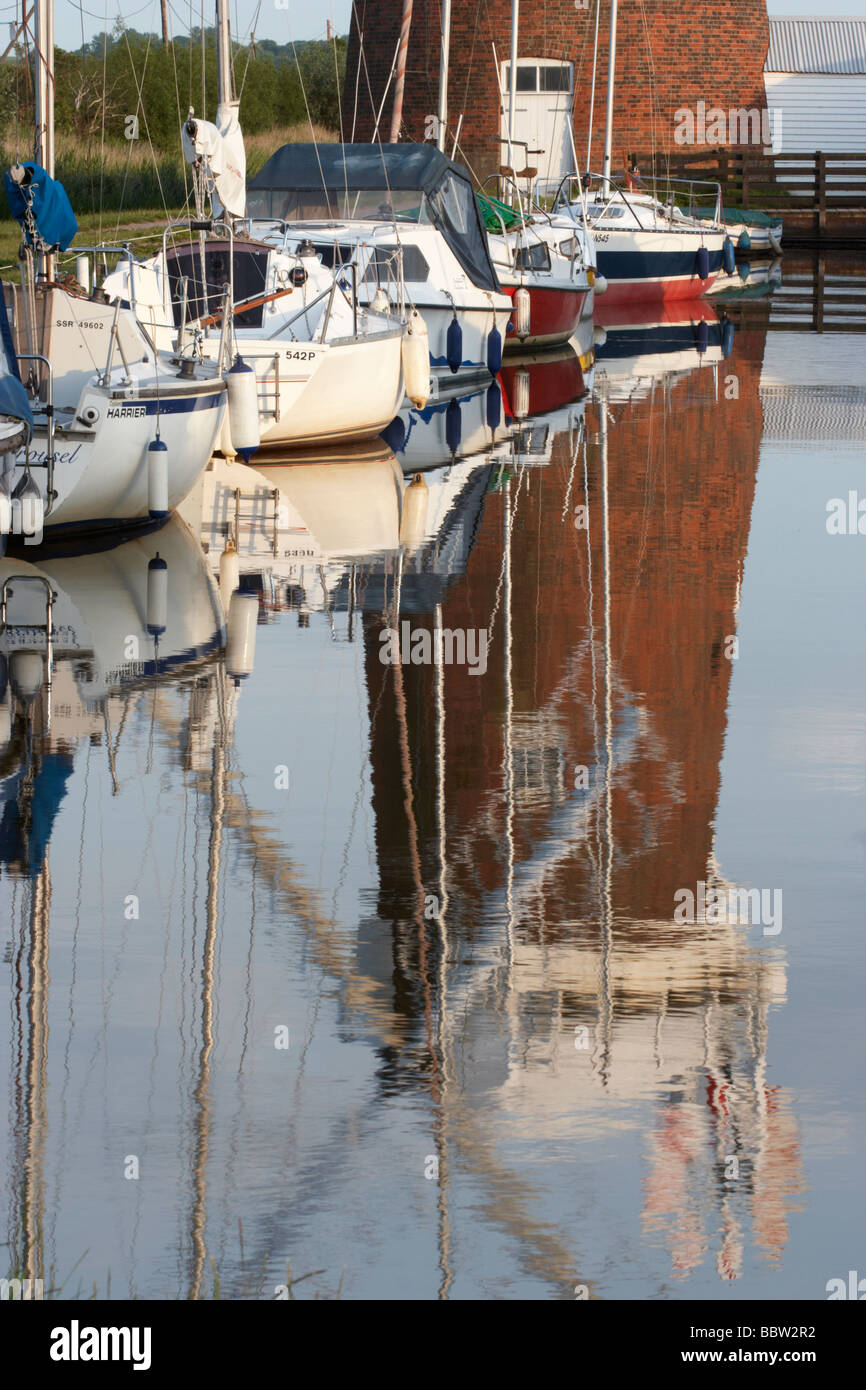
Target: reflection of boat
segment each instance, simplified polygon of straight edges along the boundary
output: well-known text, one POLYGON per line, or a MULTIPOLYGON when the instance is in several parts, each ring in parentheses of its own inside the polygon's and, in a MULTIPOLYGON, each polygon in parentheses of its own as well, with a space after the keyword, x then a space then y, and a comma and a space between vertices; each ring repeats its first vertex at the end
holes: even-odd
POLYGON ((714 298, 721 297, 739 302, 744 299, 764 297, 771 294, 782 282, 782 268, 781 257, 756 264, 740 260, 732 274, 721 273, 709 291, 714 298))
POLYGON ((588 391, 586 374, 590 371, 594 359, 591 348, 581 353, 571 346, 558 355, 544 354, 525 354, 521 356, 510 356, 504 365, 501 374, 507 414, 518 421, 530 416, 546 416, 558 412, 583 399, 588 391))
POLYGON ((474 539, 492 466, 487 455, 440 465, 406 479, 388 445, 381 441, 318 456, 262 456, 262 467, 227 466, 216 459, 182 513, 201 538, 215 571, 228 567, 244 589, 262 592, 265 609, 293 608, 304 618, 313 611, 375 611, 388 576, 401 572, 405 601, 445 584, 463 570, 474 539))
MULTIPOLYGON (((126 768, 117 755, 122 742, 140 722, 195 778, 206 755, 212 765, 206 935, 202 971, 202 1041, 196 1094, 198 1136, 202 1135, 211 1006, 209 962, 214 950, 221 816, 230 799, 225 790, 225 752, 235 698, 227 651, 225 668, 219 658, 227 635, 219 599, 198 544, 182 521, 172 518, 155 537, 138 537, 91 552, 42 555, 35 564, 11 559, 0 564, 0 868, 13 887, 12 959, 18 1010, 10 1050, 14 1112, 9 1151, 17 1198, 8 1234, 10 1259, 25 1281, 49 1283, 52 1267, 48 1251, 58 1211, 47 1194, 52 1135, 65 1132, 65 1121, 48 1102, 53 1067, 61 1053, 50 1009, 52 927, 59 929, 61 957, 69 945, 75 959, 79 924, 84 935, 100 917, 100 905, 80 913, 90 884, 99 898, 125 850, 134 847, 122 904, 125 928, 142 914, 152 927, 158 919, 161 873, 144 848, 162 817, 162 808, 147 822, 140 809, 141 783, 155 750, 151 741, 147 764, 126 768), (112 808, 100 827, 95 864, 88 853, 85 829, 92 748, 105 749, 112 808), (62 939, 69 897, 52 882, 71 863, 79 880, 75 942, 62 939), (121 819, 124 789, 136 805, 131 821, 121 819), (65 827, 50 853, 59 816, 65 827), (75 792, 83 789, 84 808, 77 807, 75 792), (106 843, 114 831, 119 839, 110 849, 106 843), (180 703, 178 726, 171 724, 180 703)), ((199 1148, 195 1165, 193 1220, 204 1204, 199 1148)), ((117 918, 102 898, 102 929, 117 918)), ((127 942, 116 944, 114 979, 127 942)), ((172 891, 167 917, 181 916, 172 891)), ((65 1056, 75 1068, 78 1053, 74 1046, 65 1056)), ((178 960, 189 943, 185 937, 178 944, 178 960)))
POLYGON ((440 380, 439 387, 423 410, 408 406, 399 413, 382 435, 394 450, 398 462, 404 473, 411 474, 495 449, 507 440, 510 430, 508 401, 504 396, 504 369, 499 378, 488 385, 461 384, 440 380))
POLYGON ((66 662, 80 703, 90 703, 126 689, 145 678, 194 665, 222 648, 225 632, 219 598, 197 542, 184 522, 172 518, 159 532, 126 540, 112 547, 86 553, 47 553, 34 560, 8 557, 0 563, 0 585, 7 599, 0 648, 8 663, 14 689, 16 667, 23 667, 22 656, 27 654, 30 668, 50 662, 56 683, 66 662), (51 632, 46 630, 46 599, 51 592, 51 632))
POLYGON ((190 674, 211 663, 223 648, 226 634, 219 598, 197 543, 184 523, 173 517, 157 535, 137 537, 91 553, 41 555, 36 563, 12 557, 0 563, 0 862, 23 864, 30 875, 39 872, 72 765, 70 744, 99 734, 119 721, 130 694, 173 674, 190 674))
POLYGON ((701 300, 658 306, 647 319, 635 310, 641 306, 618 305, 604 300, 597 308, 597 334, 595 386, 607 391, 609 399, 628 399, 644 393, 654 381, 664 378, 668 380, 699 367, 717 367, 729 354, 733 344, 734 327, 727 318, 719 316, 711 304, 701 300))

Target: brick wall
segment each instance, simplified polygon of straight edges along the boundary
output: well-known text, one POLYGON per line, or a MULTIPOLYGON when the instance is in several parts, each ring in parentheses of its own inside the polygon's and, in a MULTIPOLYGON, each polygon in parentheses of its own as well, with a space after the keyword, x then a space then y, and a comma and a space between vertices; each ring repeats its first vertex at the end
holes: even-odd
MULTIPOLYGON (((660 153, 681 148, 674 139, 676 109, 696 110, 699 101, 724 110, 765 107, 763 67, 768 44, 767 0, 712 0, 687 8, 677 0, 619 0, 614 166, 620 165, 622 152, 653 149, 660 153)), ((511 0, 453 0, 449 80, 449 129, 452 134, 462 112, 461 150, 464 159, 481 178, 499 164, 500 104, 492 44, 500 64, 509 58, 511 0)), ((394 56, 402 14, 402 0, 354 0, 344 101, 344 124, 360 140, 370 140, 394 56)), ((594 10, 576 8, 575 0, 521 0, 518 56, 573 62, 575 77, 574 130, 580 164, 585 161, 591 80, 594 10)), ((403 114, 403 139, 424 140, 427 117, 437 111, 440 41, 440 0, 414 0, 403 114)), ((592 166, 600 168, 603 140, 609 6, 602 4, 592 166)), ((394 83, 386 97, 379 135, 388 140, 394 83)))

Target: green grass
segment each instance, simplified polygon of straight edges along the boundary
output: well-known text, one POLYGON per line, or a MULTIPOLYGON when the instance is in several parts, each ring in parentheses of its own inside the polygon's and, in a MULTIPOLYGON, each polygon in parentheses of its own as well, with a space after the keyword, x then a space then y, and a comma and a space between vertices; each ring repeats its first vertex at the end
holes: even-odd
MULTIPOLYGON (((117 244, 129 240, 136 255, 146 255, 156 250, 161 243, 162 233, 167 217, 163 207, 145 207, 128 213, 109 212, 101 215, 93 213, 78 216, 79 232, 69 251, 60 258, 61 268, 74 271, 74 258, 76 245, 90 245, 100 243, 117 244)), ((0 275, 6 279, 18 276, 18 249, 20 242, 20 230, 17 223, 11 220, 0 221, 0 275)), ((168 219, 183 215, 180 208, 169 209, 168 219)))
MULTIPOLYGON (((176 150, 151 150, 145 141, 112 143, 102 146, 95 140, 86 145, 62 136, 57 139, 55 167, 57 177, 66 188, 79 224, 78 244, 93 244, 99 241, 133 240, 135 252, 147 253, 157 248, 165 220, 178 216, 191 195, 190 171, 183 158, 179 140, 176 150)), ((319 143, 337 140, 336 132, 303 124, 272 129, 245 139, 248 177, 254 176, 272 153, 283 144, 316 139, 319 143)), ((8 215, 5 199, 0 198, 0 273, 8 278, 11 273, 17 274, 17 254, 20 238, 18 226, 8 215)), ((9 141, 0 142, 0 156, 9 167, 16 155, 9 141)))

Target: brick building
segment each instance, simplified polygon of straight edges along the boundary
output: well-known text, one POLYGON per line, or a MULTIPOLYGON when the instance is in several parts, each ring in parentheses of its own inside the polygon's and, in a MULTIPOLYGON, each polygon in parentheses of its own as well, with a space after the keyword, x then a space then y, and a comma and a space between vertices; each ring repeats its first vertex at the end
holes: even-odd
MULTIPOLYGON (((763 70, 770 39, 765 0, 715 0, 688 9, 678 0, 619 0, 613 166, 621 166, 625 152, 653 150, 660 154, 681 149, 676 140, 677 110, 704 111, 764 110, 766 103, 763 70)), ((570 124, 580 168, 586 165, 595 14, 590 0, 521 0, 518 53, 518 95, 514 136, 534 151, 527 159, 549 183, 574 167, 570 124)), ((446 149, 449 153, 460 121, 460 156, 481 180, 506 160, 499 147, 506 130, 511 0, 452 0, 446 149)), ((372 137, 380 108, 379 138, 388 140, 395 84, 388 85, 401 24, 403 0, 354 0, 343 108, 344 127, 362 141, 372 137)), ((400 138, 417 141, 432 137, 438 100, 441 20, 440 0, 414 0, 400 138)), ((608 49, 609 5, 602 0, 591 167, 601 166, 608 49)), ((699 118, 694 129, 715 144, 719 134, 699 118)), ((726 144, 738 145, 746 123, 729 130, 726 144)), ((514 151, 514 165, 521 168, 523 148, 514 151)))

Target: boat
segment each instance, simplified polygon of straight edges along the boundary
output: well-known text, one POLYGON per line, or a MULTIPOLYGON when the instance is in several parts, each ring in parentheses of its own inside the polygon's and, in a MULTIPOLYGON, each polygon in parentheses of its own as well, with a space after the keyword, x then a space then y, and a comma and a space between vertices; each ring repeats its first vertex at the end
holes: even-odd
POLYGON ((612 302, 695 298, 708 291, 722 268, 733 270, 734 250, 721 219, 721 194, 719 186, 709 181, 665 179, 663 185, 638 187, 636 174, 626 169, 624 187, 616 186, 611 177, 611 165, 618 0, 610 0, 610 27, 605 144, 601 175, 590 173, 566 175, 554 198, 553 211, 571 215, 577 225, 588 224, 597 247, 597 268, 606 285, 605 295, 612 302), (703 217, 696 215, 699 207, 705 212, 703 217), (702 200, 712 201, 708 210, 702 200))
POLYGON ((508 323, 504 347, 506 353, 562 347, 567 344, 582 320, 592 309, 595 268, 583 229, 561 218, 555 220, 539 210, 516 215, 507 205, 481 191, 479 198, 491 213, 485 218, 492 258, 502 288, 513 297, 515 311, 508 323), (500 232, 489 231, 494 219, 501 222, 500 232), (514 218, 511 228, 505 223, 508 211, 514 218))
MULTIPOLYGON (((494 199, 483 186, 478 195, 499 280, 514 300, 515 312, 506 332, 506 351, 521 352, 565 346, 592 305, 592 291, 596 276, 595 248, 585 223, 577 228, 570 220, 565 229, 534 201, 532 191, 538 170, 529 166, 518 172, 513 166, 514 149, 524 143, 515 139, 519 3, 511 1, 511 59, 508 65, 507 132, 508 163, 501 166, 496 181, 500 197, 494 199), (520 190, 518 179, 526 180, 526 192, 520 190)), ((506 94, 501 91, 503 110, 506 106, 506 94)))
POLYGON ((468 172, 431 144, 403 142, 395 145, 297 143, 279 148, 247 186, 248 232, 262 241, 293 251, 309 246, 326 266, 340 268, 353 263, 358 265, 359 299, 367 307, 398 304, 401 292, 426 324, 431 374, 488 377, 499 370, 503 341, 513 310, 512 299, 500 286, 468 172))
POLYGON ((720 219, 739 256, 781 255, 784 225, 781 217, 773 217, 764 212, 722 207, 720 219))
MULTIPOLYGON (((140 263, 124 257, 101 284, 106 295, 131 305, 158 347, 175 353, 178 365, 213 362, 221 350, 224 289, 228 283, 233 314, 232 345, 255 375, 260 441, 289 448, 319 441, 374 438, 398 410, 406 388, 415 399, 426 396, 430 374, 415 367, 419 359, 413 344, 423 333, 420 320, 407 309, 405 299, 362 301, 362 268, 354 255, 338 266, 324 261, 306 237, 265 239, 244 223, 247 197, 245 152, 231 68, 231 43, 226 0, 217 0, 218 102, 215 125, 190 113, 181 133, 184 153, 193 170, 197 214, 192 221, 167 225, 160 253, 140 263)), ((230 456, 241 451, 229 432, 223 441, 223 452, 230 456)))
POLYGON ((222 426, 227 404, 224 359, 179 375, 170 356, 156 351, 128 306, 113 304, 56 278, 56 252, 66 252, 78 229, 65 189, 53 177, 53 26, 49 0, 36 0, 36 159, 16 162, 4 177, 11 212, 21 226, 22 286, 3 285, 6 352, 16 360, 33 419, 28 438, 2 456, 2 490, 9 499, 29 502, 39 513, 40 525, 25 538, 31 543, 69 531, 161 524, 186 494, 208 462, 222 426))
POLYGON ((20 296, 16 286, 4 286, 4 309, 11 307, 11 333, 20 345, 18 362, 30 365, 24 379, 29 391, 33 420, 32 436, 1 459, 2 487, 8 497, 39 496, 46 538, 71 530, 87 531, 159 524, 179 505, 207 464, 220 437, 227 400, 225 378, 217 371, 197 371, 180 378, 173 364, 154 352, 132 314, 76 296, 54 286, 40 286, 35 295, 44 328, 35 345, 40 351, 30 354, 20 296))

